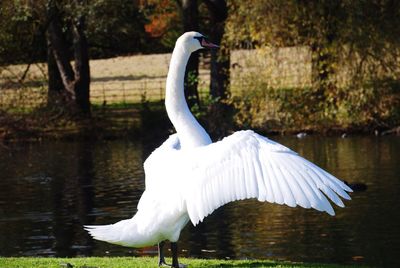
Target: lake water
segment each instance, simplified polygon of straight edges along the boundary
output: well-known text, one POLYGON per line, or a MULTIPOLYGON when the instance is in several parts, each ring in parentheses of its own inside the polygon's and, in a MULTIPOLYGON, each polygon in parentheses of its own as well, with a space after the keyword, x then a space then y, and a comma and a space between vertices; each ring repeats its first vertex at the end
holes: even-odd
MULTIPOLYGON (((208 258, 250 259, 254 258, 327 263, 351 263, 395 267, 400 265, 397 255, 400 251, 400 137, 355 137, 343 138, 309 136, 303 139, 288 137, 278 137, 274 138, 339 177, 351 182, 366 183, 367 191, 351 193, 353 200, 347 201, 344 209, 336 208, 337 215, 333 217, 316 211, 289 207, 249 200, 229 204, 217 210, 200 225, 194 227, 189 224, 182 232, 179 247, 183 256, 208 258)), ((133 216, 139 199, 144 189, 144 177, 142 164, 146 157, 156 145, 130 141, 105 141, 101 142, 62 142, 20 143, 9 145, 7 149, 0 146, 0 256, 124 256, 157 255, 156 246, 140 249, 130 249, 92 240, 82 228, 83 224, 108 224, 133 216)))

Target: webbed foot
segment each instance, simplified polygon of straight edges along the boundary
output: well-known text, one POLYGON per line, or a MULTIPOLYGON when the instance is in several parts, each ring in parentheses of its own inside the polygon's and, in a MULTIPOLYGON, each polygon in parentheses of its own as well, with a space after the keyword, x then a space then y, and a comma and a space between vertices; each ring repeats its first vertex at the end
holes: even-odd
POLYGON ((180 268, 186 268, 187 266, 187 265, 179 263, 174 265, 168 264, 165 262, 159 262, 159 267, 165 267, 180 268))
POLYGON ((168 264, 164 261, 159 261, 159 267, 172 267, 172 265, 170 264, 168 264))

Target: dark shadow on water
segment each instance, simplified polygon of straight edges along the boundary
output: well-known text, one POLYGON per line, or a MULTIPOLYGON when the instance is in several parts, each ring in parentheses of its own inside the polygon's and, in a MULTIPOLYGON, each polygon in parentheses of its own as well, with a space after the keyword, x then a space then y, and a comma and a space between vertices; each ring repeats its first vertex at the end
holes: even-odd
POLYGON ((76 229, 93 220, 94 216, 90 216, 90 212, 93 207, 93 200, 94 196, 93 189, 93 179, 95 179, 95 174, 93 164, 93 143, 90 142, 71 144, 74 152, 74 156, 71 160, 68 170, 66 170, 61 167, 66 162, 56 162, 55 165, 62 165, 54 169, 60 172, 65 171, 68 174, 55 174, 55 178, 52 185, 53 203, 54 204, 53 211, 54 219, 52 228, 55 239, 53 246, 53 250, 56 257, 72 257, 78 254, 90 255, 92 253, 93 241, 83 230, 76 229))

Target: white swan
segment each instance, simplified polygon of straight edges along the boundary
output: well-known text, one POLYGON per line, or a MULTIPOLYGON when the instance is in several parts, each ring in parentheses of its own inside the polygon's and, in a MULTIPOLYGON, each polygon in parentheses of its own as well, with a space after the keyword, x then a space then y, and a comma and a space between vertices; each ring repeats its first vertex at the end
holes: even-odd
POLYGON ((172 56, 166 84, 166 97, 165 102, 168 115, 178 133, 171 136, 147 158, 144 164, 146 189, 139 202, 136 215, 132 218, 111 225, 99 226, 84 226, 95 239, 130 247, 140 247, 159 244, 159 265, 165 265, 163 251, 164 241, 170 240, 173 259, 172 267, 180 267, 177 257, 177 243, 181 231, 189 220, 195 225, 216 209, 228 202, 250 198, 256 198, 260 201, 283 204, 293 207, 298 205, 305 208, 312 208, 334 215, 334 211, 326 196, 340 207, 345 206, 339 197, 351 199, 347 192, 353 192, 346 184, 284 146, 249 130, 237 132, 219 142, 212 143, 210 137, 190 112, 184 97, 184 75, 187 62, 191 53, 202 48, 217 47, 207 41, 204 36, 196 32, 189 32, 182 35, 177 41, 172 56))

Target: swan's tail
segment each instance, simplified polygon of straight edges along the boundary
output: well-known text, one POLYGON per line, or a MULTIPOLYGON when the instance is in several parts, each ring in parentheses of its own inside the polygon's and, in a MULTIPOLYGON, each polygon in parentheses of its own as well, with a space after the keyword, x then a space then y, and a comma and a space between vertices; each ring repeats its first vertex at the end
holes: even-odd
POLYGON ((94 239, 111 243, 115 243, 119 240, 117 236, 119 232, 116 232, 114 224, 110 224, 112 225, 85 225, 84 228, 94 239))
POLYGON ((94 239, 110 243, 115 244, 126 246, 136 246, 139 236, 137 231, 137 227, 136 222, 132 219, 125 220, 109 225, 85 225, 84 228, 94 239))

